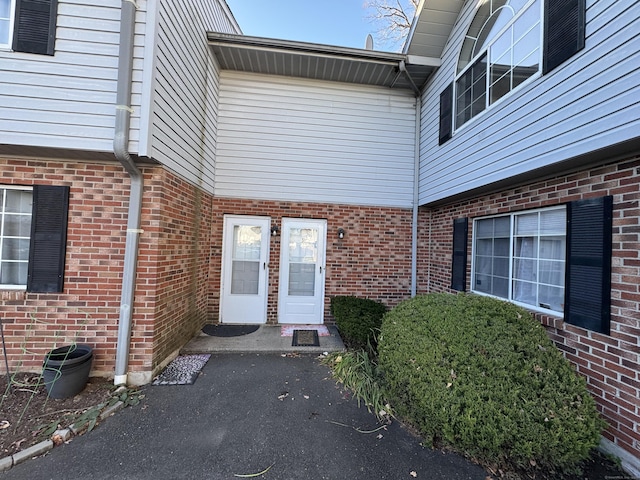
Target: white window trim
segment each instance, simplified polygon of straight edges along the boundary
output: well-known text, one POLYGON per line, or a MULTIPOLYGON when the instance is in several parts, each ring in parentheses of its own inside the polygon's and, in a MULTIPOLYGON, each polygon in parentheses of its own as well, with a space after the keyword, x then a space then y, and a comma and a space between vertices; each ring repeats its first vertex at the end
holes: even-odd
MULTIPOLYGON (((485 107, 483 111, 469 119, 460 126, 456 128, 457 106, 457 82, 476 62, 482 55, 483 53, 487 53, 487 68, 485 73, 488 83, 490 78, 490 73, 489 50, 491 46, 536 0, 529 0, 522 8, 520 14, 516 16, 494 35, 493 40, 487 44, 486 48, 474 56, 470 62, 458 73, 456 73, 453 82, 453 91, 452 100, 453 104, 452 115, 452 136, 458 132, 462 131, 470 124, 475 123, 476 119, 482 118, 488 110, 495 109, 516 92, 520 92, 526 86, 542 76, 544 40, 544 0, 540 0, 540 43, 538 53, 538 72, 533 75, 493 103, 490 103, 489 94, 489 88, 486 89, 485 96, 485 107)), ((462 50, 461 44, 456 63, 456 70, 459 63, 462 50)), ((466 34, 462 39, 462 43, 467 38, 466 34)))
MULTIPOLYGON (((28 285, 25 284, 0 284, 0 290, 25 291, 28 285)), ((33 192, 33 187, 29 186, 13 185, 0 185, 0 189, 4 190, 8 190, 29 191, 33 192)), ((2 247, 2 239, 4 238, 3 233, 4 224, 0 222, 0 250, 2 247)))
POLYGON ((4 50, 11 51, 15 21, 15 8, 16 0, 9 0, 10 4, 9 11, 9 28, 7 42, 6 44, 0 42, 0 50, 4 50))
MULTIPOLYGON (((518 301, 513 299, 513 284, 514 244, 515 238, 514 227, 515 225, 514 218, 519 215, 523 215, 545 211, 566 209, 565 205, 554 206, 514 212, 503 214, 490 215, 481 217, 474 218, 472 224, 472 245, 471 268, 471 284, 470 291, 474 294, 494 298, 512 303, 527 309, 541 313, 564 318, 564 312, 548 309, 518 301), (501 297, 484 292, 478 291, 474 288, 476 279, 475 276, 476 251, 477 241, 477 221, 495 218, 502 218, 504 217, 510 217, 509 260, 509 275, 508 298, 501 297)), ((567 260, 565 257, 565 274, 566 272, 567 260)), ((566 228, 565 230, 565 240, 566 238, 566 228)))

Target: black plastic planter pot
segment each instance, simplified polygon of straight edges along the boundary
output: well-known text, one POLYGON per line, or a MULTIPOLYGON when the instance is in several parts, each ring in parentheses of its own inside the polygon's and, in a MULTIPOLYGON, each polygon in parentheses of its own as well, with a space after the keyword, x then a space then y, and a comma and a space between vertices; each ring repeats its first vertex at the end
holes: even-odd
POLYGON ((80 344, 61 347, 48 352, 45 358, 43 366, 43 378, 49 397, 58 399, 69 398, 81 392, 85 387, 88 380, 93 358, 92 347, 80 344))

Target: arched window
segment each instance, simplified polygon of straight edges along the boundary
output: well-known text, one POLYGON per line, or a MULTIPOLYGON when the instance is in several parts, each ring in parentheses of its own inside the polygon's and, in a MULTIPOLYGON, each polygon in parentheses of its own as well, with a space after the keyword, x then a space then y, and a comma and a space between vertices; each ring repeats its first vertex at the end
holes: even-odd
POLYGON ((458 60, 455 84, 455 128, 458 128, 540 71, 542 62, 541 48, 542 42, 542 0, 483 0, 466 34, 458 60))

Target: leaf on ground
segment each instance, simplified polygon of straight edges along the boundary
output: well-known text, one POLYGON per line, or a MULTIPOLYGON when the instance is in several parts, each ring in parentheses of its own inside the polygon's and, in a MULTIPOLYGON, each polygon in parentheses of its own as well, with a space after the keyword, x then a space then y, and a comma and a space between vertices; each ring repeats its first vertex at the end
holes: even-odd
POLYGON ((264 475, 266 473, 276 464, 274 463, 268 467, 264 470, 260 472, 252 474, 234 474, 234 477, 245 478, 252 478, 264 475))

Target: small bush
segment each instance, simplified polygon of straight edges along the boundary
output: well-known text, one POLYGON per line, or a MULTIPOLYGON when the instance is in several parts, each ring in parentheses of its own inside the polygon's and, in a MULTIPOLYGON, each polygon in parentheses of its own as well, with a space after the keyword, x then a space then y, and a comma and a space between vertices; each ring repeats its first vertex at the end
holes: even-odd
POLYGON ((585 461, 598 442, 604 423, 599 416, 583 378, 576 374, 569 363, 553 345, 540 324, 525 310, 512 304, 485 297, 468 295, 432 294, 405 301, 385 316, 378 345, 379 365, 384 375, 387 392, 397 414, 416 426, 428 441, 447 444, 477 459, 487 466, 562 473, 578 471, 580 462, 585 461))
POLYGON ((344 341, 350 346, 356 348, 365 348, 369 343, 375 347, 377 334, 382 322, 382 318, 386 311, 386 307, 381 303, 368 299, 359 298, 351 296, 338 296, 331 299, 331 312, 335 319, 337 326, 344 341))

